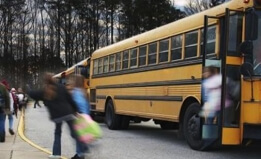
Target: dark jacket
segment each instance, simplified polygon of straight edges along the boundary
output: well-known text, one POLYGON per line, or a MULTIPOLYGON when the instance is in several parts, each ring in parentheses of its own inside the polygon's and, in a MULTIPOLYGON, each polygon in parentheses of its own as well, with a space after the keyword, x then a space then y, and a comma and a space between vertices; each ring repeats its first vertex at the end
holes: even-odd
POLYGON ((50 114, 50 118, 55 121, 55 119, 63 118, 63 117, 74 114, 77 112, 77 107, 68 91, 66 89, 63 85, 56 84, 57 88, 57 94, 55 98, 51 100, 48 100, 44 98, 44 91, 42 90, 29 91, 28 94, 29 96, 35 100, 41 100, 45 103, 44 104, 48 109, 50 114))
POLYGON ((3 99, 4 97, 5 104, 5 108, 0 108, 0 113, 3 113, 10 110, 10 100, 9 93, 4 85, 0 83, 0 94, 1 92, 3 99))

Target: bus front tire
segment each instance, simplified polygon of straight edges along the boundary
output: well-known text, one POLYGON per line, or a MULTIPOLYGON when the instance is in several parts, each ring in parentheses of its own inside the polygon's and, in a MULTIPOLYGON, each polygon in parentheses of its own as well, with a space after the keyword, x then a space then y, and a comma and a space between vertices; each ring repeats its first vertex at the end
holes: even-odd
POLYGON ((184 116, 183 126, 183 130, 184 136, 187 142, 192 149, 197 150, 203 150, 204 144, 204 140, 202 140, 201 133, 201 120, 198 114, 201 108, 200 107, 199 103, 192 103, 187 109, 184 116))
POLYGON ((121 121, 120 119, 120 115, 117 115, 115 112, 112 100, 109 100, 106 107, 105 118, 107 127, 112 130, 116 130, 120 128, 121 121))

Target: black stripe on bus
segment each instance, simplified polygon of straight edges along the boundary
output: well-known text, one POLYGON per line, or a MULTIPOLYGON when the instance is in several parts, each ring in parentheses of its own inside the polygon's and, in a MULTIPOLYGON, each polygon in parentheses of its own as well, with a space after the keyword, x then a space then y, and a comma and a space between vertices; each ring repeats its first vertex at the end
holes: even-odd
POLYGON ((183 97, 181 96, 128 96, 118 95, 113 97, 115 98, 113 99, 122 100, 146 100, 161 101, 182 101, 183 99, 183 97))
POLYGON ((97 94, 96 99, 106 99, 106 96, 104 95, 98 95, 97 94))
POLYGON ((182 80, 166 81, 151 82, 137 83, 122 84, 112 85, 107 85, 97 86, 96 89, 103 89, 120 88, 126 88, 137 87, 141 87, 158 86, 162 86, 179 85, 186 85, 201 84, 201 79, 188 79, 186 80, 182 80))
POLYGON ((149 71, 164 69, 175 67, 187 66, 190 65, 201 64, 202 62, 202 58, 200 57, 201 58, 189 59, 181 61, 177 61, 169 63, 165 63, 152 65, 150 67, 150 65, 142 67, 132 68, 124 70, 120 70, 115 72, 110 72, 99 74, 93 75, 92 78, 98 78, 110 76, 115 76, 120 75, 133 73, 137 73, 149 71))

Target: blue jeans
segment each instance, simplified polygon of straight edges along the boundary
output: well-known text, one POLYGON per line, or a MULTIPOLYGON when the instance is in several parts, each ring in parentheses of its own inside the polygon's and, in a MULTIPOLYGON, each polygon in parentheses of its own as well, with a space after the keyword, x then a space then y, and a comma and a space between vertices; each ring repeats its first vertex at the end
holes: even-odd
POLYGON ((220 116, 220 111, 216 111, 218 112, 215 112, 214 116, 213 113, 211 117, 207 117, 205 123, 206 124, 215 124, 213 123, 215 118, 217 117, 217 123, 220 119, 219 120, 220 116))
POLYGON ((53 151, 53 155, 57 155, 61 156, 61 141, 62 127, 62 123, 55 123, 55 129, 54 136, 53 151))
POLYGON ((0 113, 0 135, 4 137, 5 135, 5 124, 6 114, 4 113, 0 113))
MULTIPOLYGON (((62 123, 55 123, 55 134, 54 132, 55 136, 53 146, 53 155, 59 155, 60 157, 61 153, 61 141, 62 127, 62 123)), ((66 121, 67 124, 69 128, 72 138, 74 138, 76 142, 77 147, 76 149, 76 153, 80 156, 82 156, 84 152, 86 152, 88 149, 87 145, 79 141, 77 137, 76 136, 75 132, 73 128, 73 120, 69 120, 71 121, 66 121)))
POLYGON ((9 125, 9 129, 13 129, 13 115, 11 114, 6 115, 8 116, 9 125))

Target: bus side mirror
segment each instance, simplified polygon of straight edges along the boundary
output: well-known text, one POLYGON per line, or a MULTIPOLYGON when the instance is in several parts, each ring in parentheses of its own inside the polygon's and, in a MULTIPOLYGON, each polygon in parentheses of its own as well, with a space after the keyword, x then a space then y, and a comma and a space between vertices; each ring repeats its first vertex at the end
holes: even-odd
POLYGON ((252 78, 252 77, 254 73, 253 69, 253 65, 251 63, 247 62, 245 62, 245 63, 241 65, 240 71, 242 75, 248 77, 252 78))
POLYGON ((249 40, 242 42, 239 47, 239 50, 242 55, 243 56, 252 55, 253 53, 253 42, 249 40))
POLYGON ((253 9, 248 12, 251 12, 247 14, 246 17, 246 40, 256 40, 258 37, 258 16, 255 11, 254 9, 253 9))

